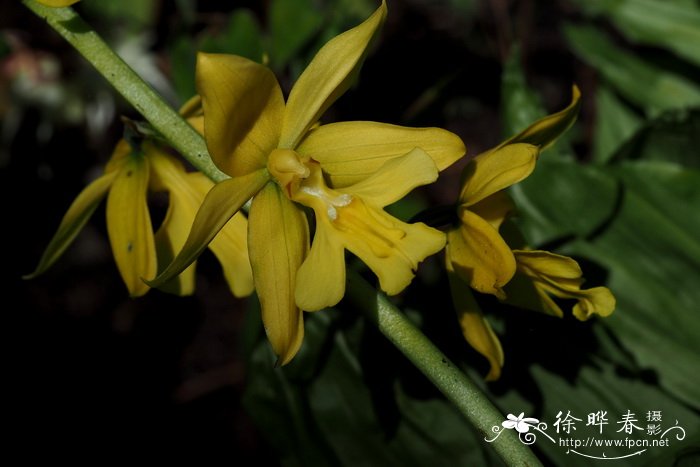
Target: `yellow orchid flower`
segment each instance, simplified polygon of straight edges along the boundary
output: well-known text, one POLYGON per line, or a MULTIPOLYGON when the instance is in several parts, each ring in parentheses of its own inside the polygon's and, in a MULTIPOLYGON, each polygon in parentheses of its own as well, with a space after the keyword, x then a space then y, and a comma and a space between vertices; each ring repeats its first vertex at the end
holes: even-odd
POLYGON ((573 124, 580 106, 580 92, 575 85, 571 104, 563 110, 539 120, 521 132, 493 148, 474 157, 465 168, 462 174, 462 185, 458 205, 459 226, 448 232, 447 258, 457 275, 473 289, 481 293, 492 294, 501 299, 505 298, 502 288, 515 275, 516 263, 510 248, 497 231, 514 205, 504 190, 526 178, 533 171, 540 151, 553 143, 557 137, 573 124))
POLYGON ((361 258, 378 277, 382 290, 395 295, 410 283, 418 262, 444 248, 445 235, 422 224, 406 224, 387 214, 382 208, 404 196, 411 188, 435 181, 439 172, 465 154, 464 144, 455 134, 435 128, 408 128, 373 122, 349 122, 318 125, 319 117, 352 84, 373 39, 387 15, 385 2, 362 24, 337 36, 323 46, 294 85, 286 102, 275 76, 267 67, 238 56, 199 53, 195 80, 204 106, 204 135, 214 163, 232 178, 217 184, 204 201, 181 254, 152 284, 159 284, 181 271, 203 250, 214 235, 250 198, 248 241, 255 286, 261 301, 263 323, 279 364, 290 362, 303 340, 303 310, 312 311, 337 304, 345 294, 345 249, 361 258), (314 212, 316 228, 312 246, 304 206, 314 212))
POLYGON ((76 3, 81 0, 37 0, 37 2, 43 5, 50 7, 58 8, 59 7, 66 7, 72 5, 76 3))
POLYGON ((537 311, 542 311, 553 316, 564 317, 560 306, 551 298, 572 299, 577 301, 573 308, 573 314, 578 320, 585 321, 595 314, 602 316, 609 316, 614 310, 616 302, 615 298, 609 289, 605 287, 594 287, 590 289, 580 290, 583 283, 582 271, 577 262, 571 258, 545 251, 537 250, 513 250, 517 264, 517 272, 513 284, 514 289, 511 293, 510 286, 507 303, 537 311))
POLYGON ((447 232, 447 245, 445 249, 445 259, 453 300, 463 335, 471 346, 489 360, 490 368, 486 380, 491 381, 499 378, 504 361, 503 349, 499 340, 481 311, 469 288, 494 296, 511 304, 511 295, 506 295, 504 288, 519 271, 533 279, 530 285, 531 296, 547 299, 546 306, 556 306, 548 294, 563 298, 577 298, 581 300, 574 312, 577 317, 590 315, 596 308, 601 316, 612 312, 609 291, 603 287, 580 292, 581 272, 574 260, 544 252, 547 256, 512 249, 500 234, 499 229, 514 206, 505 189, 523 180, 534 170, 540 151, 554 143, 558 136, 568 129, 576 119, 580 105, 580 92, 574 85, 571 104, 561 111, 540 119, 521 132, 471 160, 462 173, 462 187, 457 207, 458 225, 447 232), (556 265, 564 261, 568 270, 563 277, 557 276, 556 265))
MULTIPOLYGON (((36 270, 24 278, 33 278, 46 271, 60 256, 73 241, 103 198, 107 198, 106 216, 108 234, 114 258, 121 276, 131 296, 141 296, 150 289, 141 278, 156 275, 158 264, 168 264, 184 243, 196 211, 213 183, 201 173, 188 173, 176 158, 149 142, 144 143, 141 151, 135 151, 125 140, 121 140, 117 145, 103 175, 87 186, 71 205, 43 255, 36 270), (157 192, 164 191, 169 194, 169 207, 159 231, 154 235, 147 203, 148 190, 157 192)), ((239 214, 219 234, 209 246, 222 264, 224 274, 234 295, 241 297, 253 292, 252 272, 249 265, 245 238, 247 220, 239 214)), ((193 294, 195 284, 194 267, 190 267, 178 277, 163 285, 164 290, 181 295, 193 294)))

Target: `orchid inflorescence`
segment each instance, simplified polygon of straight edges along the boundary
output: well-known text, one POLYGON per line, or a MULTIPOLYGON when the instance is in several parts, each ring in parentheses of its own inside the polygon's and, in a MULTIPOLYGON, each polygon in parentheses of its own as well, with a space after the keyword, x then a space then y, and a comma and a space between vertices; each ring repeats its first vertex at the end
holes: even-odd
MULTIPOLYGON (((31 278, 46 271, 70 245, 103 198, 107 198, 107 226, 115 262, 131 296, 142 296, 151 286, 182 295, 194 293, 194 261, 208 246, 218 258, 233 295, 243 297, 257 291, 267 336, 281 366, 291 361, 301 346, 304 333, 303 313, 336 306, 345 296, 346 276, 345 249, 360 259, 377 276, 379 288, 388 295, 400 294, 411 282, 421 261, 444 250, 444 262, 459 323, 466 341, 490 362, 489 381, 499 378, 504 361, 501 344, 480 309, 474 294, 490 294, 505 303, 562 317, 563 311, 555 299, 574 299, 573 315, 582 322, 595 314, 607 317, 615 308, 615 299, 607 287, 582 288, 582 271, 574 259, 527 246, 509 218, 516 208, 506 190, 532 173, 540 154, 573 124, 580 106, 580 93, 574 85, 571 105, 538 121, 496 147, 469 159, 462 173, 460 193, 453 210, 454 221, 442 229, 420 222, 406 223, 383 210, 417 187, 435 182, 439 173, 467 155, 465 146, 459 136, 440 128, 414 128, 364 121, 322 124, 323 113, 351 86, 388 12, 384 2, 367 20, 324 44, 285 98, 276 77, 268 67, 239 56, 199 53, 196 70, 197 95, 180 112, 204 137, 214 164, 230 178, 215 184, 202 173, 188 171, 158 140, 146 138, 119 141, 103 175, 85 188, 70 207, 31 278), (165 220, 154 235, 146 199, 148 191, 169 193, 169 205, 165 220)), ((65 6, 75 1, 43 1, 47 6, 65 6)))

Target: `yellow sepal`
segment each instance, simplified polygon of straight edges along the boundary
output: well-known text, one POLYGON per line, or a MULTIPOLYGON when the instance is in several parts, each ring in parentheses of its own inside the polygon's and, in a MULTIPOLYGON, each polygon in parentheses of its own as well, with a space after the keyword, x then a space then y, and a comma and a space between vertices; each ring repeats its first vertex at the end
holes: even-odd
POLYGON ((22 277, 25 279, 32 279, 42 274, 53 265, 70 245, 87 222, 109 190, 118 172, 114 171, 101 176, 88 185, 75 199, 62 219, 57 231, 52 238, 42 256, 35 270, 31 273, 22 277))
MULTIPOLYGON (((215 185, 206 195, 196 215, 189 234, 185 243, 175 259, 155 279, 145 281, 153 287, 158 287, 182 272, 203 252, 218 233, 246 202, 268 182, 269 176, 266 170, 261 170, 245 176, 225 180, 215 185)), ((143 278, 154 277, 150 275, 143 278)))
POLYGON ((279 147, 293 149, 307 132, 312 127, 331 104, 349 88, 358 73, 372 40, 385 20, 387 11, 386 5, 383 0, 381 5, 369 18, 359 25, 333 38, 322 47, 306 68, 293 87, 289 96, 283 122, 279 147))
POLYGON ((486 381, 494 381, 500 378, 502 368, 504 364, 504 353, 500 341, 484 316, 469 287, 455 272, 449 260, 446 263, 451 294, 462 333, 469 345, 482 355, 489 361, 490 369, 486 377, 486 381))
POLYGON ((143 155, 133 154, 127 158, 115 178, 107 197, 106 217, 108 234, 114 258, 121 276, 129 291, 130 295, 134 297, 143 295, 150 289, 140 278, 154 276, 157 270, 157 261, 153 230, 147 203, 147 193, 149 182, 149 164, 143 155))
POLYGON ((297 151, 321 163, 333 187, 340 188, 359 182, 383 166, 387 161, 402 156, 415 148, 423 149, 433 160, 440 172, 462 157, 466 151, 465 145, 458 136, 446 130, 435 128, 412 128, 374 122, 357 121, 326 124, 311 130, 298 146, 297 151))
POLYGON ((201 96, 204 112, 204 131, 207 147, 215 164, 224 172, 233 177, 243 176, 264 168, 269 152, 277 146, 285 107, 282 92, 275 76, 268 68, 245 58, 232 55, 199 53, 197 58, 196 79, 198 92, 201 96))
POLYGON ((289 200, 275 183, 268 183, 253 199, 249 215, 248 243, 255 286, 260 299, 263 322, 267 336, 278 359, 277 364, 284 365, 292 359, 301 345, 304 333, 303 322, 303 314, 295 302, 295 293, 297 272, 307 254, 309 238, 308 225, 304 213, 289 200))

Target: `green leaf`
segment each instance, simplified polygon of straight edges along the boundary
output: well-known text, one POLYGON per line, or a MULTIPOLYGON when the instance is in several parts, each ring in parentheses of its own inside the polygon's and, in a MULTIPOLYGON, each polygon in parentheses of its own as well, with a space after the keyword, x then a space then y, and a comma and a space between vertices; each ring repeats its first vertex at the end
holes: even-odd
MULTIPOLYGON (((520 132, 547 114, 537 93, 528 86, 521 62, 520 48, 516 45, 512 47, 511 52, 504 66, 501 87, 501 105, 504 127, 502 133, 503 138, 508 138, 520 132)), ((569 136, 565 133, 552 147, 548 148, 550 157, 554 157, 573 154, 567 140, 569 136)))
POLYGON ((183 35, 173 40, 168 48, 168 54, 171 65, 171 77, 173 87, 181 103, 187 102, 189 98, 196 94, 195 79, 195 74, 196 52, 195 47, 190 37, 183 35))
POLYGON ((240 9, 234 11, 230 16, 226 27, 221 31, 215 34, 210 32, 202 36, 199 46, 199 50, 203 52, 214 53, 224 53, 237 55, 245 57, 257 62, 262 62, 263 58, 263 44, 262 36, 259 25, 255 17, 251 11, 244 9, 240 9))
POLYGON ((605 79, 623 96, 646 111, 648 115, 655 115, 664 110, 685 108, 700 105, 700 88, 690 80, 651 64, 615 46, 605 34, 591 27, 586 27, 569 25, 564 29, 565 35, 573 51, 584 61, 598 70, 605 79))
POLYGON ((596 96, 596 107, 595 130, 593 144, 593 161, 600 163, 605 163, 610 159, 623 143, 627 142, 643 124, 642 118, 638 115, 627 105, 605 84, 598 88, 596 96))
POLYGON ((615 160, 627 160, 636 159, 675 162, 687 167, 700 168, 700 154, 697 150, 700 146, 700 110, 668 112, 656 119, 646 124, 644 128, 635 135, 628 144, 621 148, 615 156, 615 160))
POLYGON ((322 18, 313 0, 273 0, 269 12, 270 53, 272 66, 277 69, 283 68, 291 59, 297 56, 302 47, 308 43, 319 31, 322 23, 322 18))
MULTIPOLYGON (((311 374, 320 357, 318 351, 323 348, 324 334, 329 321, 321 315, 321 319, 307 319, 305 341, 294 361, 285 367, 279 368, 274 367, 276 358, 268 342, 262 339, 254 350, 250 363, 250 371, 243 399, 243 405, 276 453, 283 465, 301 467, 311 465, 319 467, 337 465, 337 461, 326 446, 323 433, 319 432, 312 415, 309 411, 309 395, 306 387, 311 374)), ((260 322, 259 313, 256 319, 260 322)))
POLYGON ((603 170, 594 166, 586 166, 564 160, 549 158, 546 154, 541 156, 533 173, 522 182, 512 187, 510 191, 516 203, 517 211, 524 214, 515 219, 532 246, 540 245, 570 236, 586 236, 591 234, 609 219, 614 211, 618 194, 615 179, 603 170))
POLYGON ((672 461, 662 464, 651 464, 662 459, 680 459, 685 449, 693 444, 692 439, 700 434, 700 420, 695 412, 677 401, 654 385, 645 382, 638 378, 621 375, 612 364, 595 358, 595 365, 584 365, 573 380, 537 365, 533 366, 528 372, 530 377, 505 394, 495 398, 505 413, 518 414, 525 411, 525 417, 534 417, 548 425, 544 431, 554 439, 554 443, 538 431, 530 430, 537 437, 534 446, 545 454, 552 465, 564 465, 574 467, 587 467, 596 462, 575 453, 607 458, 622 465, 676 465, 672 461), (597 439, 623 440, 627 437, 641 440, 659 438, 646 434, 648 411, 660 411, 662 419, 659 423, 664 431, 677 422, 685 431, 685 440, 678 440, 669 432, 669 447, 632 448, 611 446, 605 447, 582 446, 577 448, 560 444, 571 439, 585 441, 590 437, 597 439), (562 419, 569 412, 581 421, 574 421, 574 429, 566 434, 560 426, 559 434, 554 423, 560 410, 562 419), (634 429, 634 434, 620 433, 622 416, 630 411, 641 430, 634 429), (599 426, 587 426, 588 414, 605 410, 608 424, 602 426, 602 435, 599 426), (645 449, 632 463, 623 463, 630 458, 615 461, 609 458, 627 455, 645 449), (539 403, 535 406, 532 399, 523 397, 524 392, 537 394, 539 403))
POLYGON ((546 114, 538 94, 528 87, 521 63, 521 55, 519 46, 514 45, 504 66, 502 77, 501 91, 502 99, 501 103, 504 127, 501 135, 506 138, 518 133, 546 114))
POLYGON ((599 14, 603 15, 619 28, 628 38, 636 42, 653 46, 659 46, 667 48, 697 65, 700 65, 700 9, 697 3, 672 1, 644 0, 620 0, 612 2, 608 0, 576 0, 581 4, 599 14))
POLYGON ((392 395, 397 399, 398 422, 393 435, 387 431, 378 418, 377 410, 373 404, 373 391, 377 390, 377 381, 367 380, 359 362, 349 347, 344 334, 338 332, 326 366, 316 382, 310 387, 312 410, 330 444, 344 465, 396 465, 421 467, 427 465, 494 465, 494 453, 484 452, 479 446, 478 436, 456 410, 443 400, 420 401, 408 396, 398 387, 392 395))
MULTIPOLYGON (((281 454, 285 465, 396 465, 421 467, 427 465, 501 465, 494 453, 455 408, 442 398, 425 400, 410 396, 398 385, 393 384, 394 366, 388 367, 379 374, 361 364, 358 354, 362 346, 367 344, 361 320, 349 325, 337 310, 325 310, 307 315, 305 342, 299 354, 287 367, 271 369, 272 357, 265 342, 256 350, 252 363, 252 379, 246 391, 245 404, 257 424, 269 437, 269 441, 281 454), (393 411, 392 421, 388 423, 386 414, 393 411)), ((382 354, 372 358, 375 363, 395 363, 392 359, 404 357, 392 354, 389 359, 385 358, 388 342, 373 342, 372 349, 381 350, 382 354)))
POLYGON ((579 166, 563 162, 541 165, 552 171, 547 177, 557 183, 534 182, 521 184, 515 192, 517 204, 522 214, 526 234, 536 243, 550 239, 552 232, 567 230, 578 239, 567 246, 566 253, 578 255, 595 262, 609 274, 607 284, 617 297, 618 305, 615 314, 603 321, 614 333, 624 348, 631 352, 639 367, 653 372, 658 378, 659 384, 675 396, 697 408, 700 404, 700 390, 694 380, 687 378, 700 366, 700 310, 697 305, 700 301, 700 241, 697 236, 700 227, 700 171, 658 161, 626 162, 618 167, 579 166), (614 214, 607 222, 592 231, 594 211, 610 202, 605 187, 613 188, 615 179, 621 189, 614 214), (567 197, 567 185, 571 191, 567 197))
POLYGON ((700 171, 685 169, 674 164, 654 162, 626 163, 616 171, 624 186, 623 198, 618 214, 604 231, 590 243, 576 243, 572 250, 583 255, 610 271, 608 285, 618 298, 618 310, 605 322, 620 340, 623 346, 631 351, 641 368, 650 369, 657 374, 660 385, 691 406, 700 409, 700 389, 691 376, 700 366, 700 310, 697 305, 700 301, 700 291, 697 287, 700 276, 700 241, 696 235, 700 230, 700 171))
POLYGON ((107 24, 119 25, 122 28, 127 28, 131 31, 137 31, 147 26, 151 25, 156 18, 156 0, 123 0, 118 2, 81 2, 80 7, 86 10, 87 14, 98 16, 107 24))

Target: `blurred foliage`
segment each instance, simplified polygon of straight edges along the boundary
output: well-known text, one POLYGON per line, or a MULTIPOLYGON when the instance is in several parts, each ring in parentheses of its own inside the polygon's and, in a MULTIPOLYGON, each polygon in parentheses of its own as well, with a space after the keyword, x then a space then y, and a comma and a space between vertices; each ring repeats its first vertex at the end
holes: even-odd
MULTIPOLYGON (((609 410, 611 424, 625 411, 663 410, 666 426, 677 420, 687 430, 686 440, 644 454, 637 465, 693 465, 700 460, 700 316, 700 151, 700 6, 695 0, 601 0, 498 2, 471 0, 391 0, 389 19, 375 55, 369 57, 357 89, 337 104, 334 111, 402 124, 442 125, 461 135, 474 155, 565 103, 573 80, 581 86, 585 102, 580 119, 563 140, 543 154, 533 175, 510 191, 519 209, 516 221, 533 247, 549 248, 578 258, 591 285, 606 284, 617 296, 618 308, 611 318, 581 324, 567 317, 561 320, 509 308, 487 298, 479 299, 503 342, 506 358, 502 380, 483 387, 504 412, 536 417, 551 424, 558 410, 570 410, 579 417, 596 410, 609 410)), ((223 347, 218 338, 198 340, 210 360, 242 359, 247 367, 243 405, 282 465, 499 465, 491 449, 417 371, 353 310, 342 308, 307 315, 305 345, 293 364, 276 369, 252 299, 242 327, 235 330, 236 346, 223 347)), ((195 0, 102 2, 85 0, 76 6, 122 55, 173 103, 183 102, 195 92, 194 73, 196 52, 235 53, 270 65, 286 90, 322 43, 367 16, 377 4, 372 0, 276 0, 225 4, 195 0)), ((72 174, 61 166, 65 153, 77 158, 84 173, 73 174, 70 184, 48 186, 62 197, 29 204, 21 209, 58 220, 61 209, 100 160, 75 148, 75 140, 90 142, 105 156, 121 131, 115 121, 120 112, 132 114, 91 70, 49 39, 39 48, 25 35, 9 29, 0 42, 3 175, 8 200, 15 170, 31 171, 30 183, 72 174), (56 137, 63 137, 60 150, 43 151, 56 137), (85 133, 54 130, 86 125, 85 133)), ((485 373, 485 362, 463 342, 437 261, 427 261, 412 288, 396 300, 443 351, 479 381, 485 373)), ((433 201, 453 202, 459 171, 457 167, 425 196, 415 194, 390 209, 406 220, 433 201)), ((540 437, 534 447, 548 465, 590 465, 540 437)), ((21 212, 25 225, 39 230, 31 250, 40 252, 52 228, 21 212)), ((606 456, 623 455, 630 451, 606 449, 606 456)), ((108 328, 116 318, 108 315, 99 329, 108 328)), ((29 268, 27 259, 8 269, 29 268)), ((211 416, 191 430, 204 430, 211 416)), ((118 300, 112 290, 104 303, 118 300)))
POLYGON ((193 42, 190 31, 186 31, 174 40, 169 52, 174 80, 179 97, 183 102, 195 93, 194 71, 197 52, 236 54, 256 61, 265 63, 278 73, 290 68, 293 79, 300 73, 318 48, 329 39, 368 16, 374 9, 372 1, 357 1, 337 0, 324 4, 322 8, 316 0, 271 0, 263 11, 264 22, 250 9, 234 9, 223 23, 203 30, 193 42))

